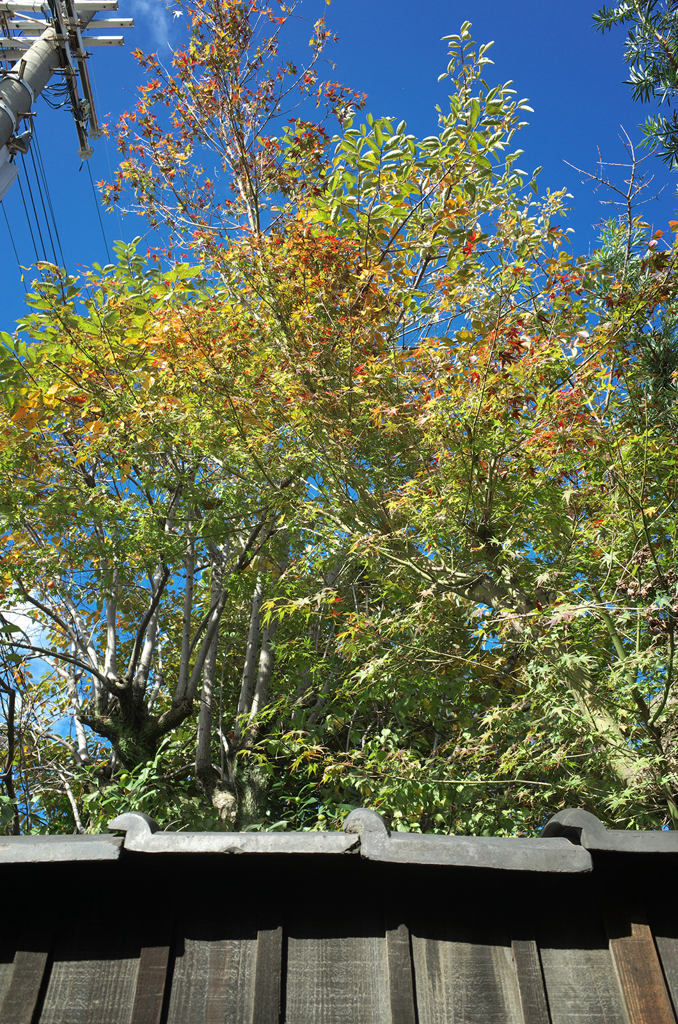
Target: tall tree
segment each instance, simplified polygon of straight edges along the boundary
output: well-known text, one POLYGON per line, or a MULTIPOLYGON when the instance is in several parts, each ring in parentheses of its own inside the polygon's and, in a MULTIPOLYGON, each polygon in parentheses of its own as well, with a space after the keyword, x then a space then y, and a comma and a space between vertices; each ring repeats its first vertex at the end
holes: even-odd
POLYGON ((62 685, 50 711, 56 719, 71 714, 76 737, 44 736, 65 747, 80 767, 93 762, 88 730, 112 747, 108 775, 116 764, 128 769, 153 759, 163 736, 178 729, 192 712, 233 585, 274 538, 287 490, 293 491, 297 474, 257 460, 256 421, 243 430, 241 406, 247 404, 258 359, 242 368, 241 340, 233 336, 230 359, 244 374, 214 410, 181 377, 181 348, 189 339, 205 346, 215 341, 208 299, 195 291, 195 272, 180 264, 167 274, 148 272, 133 248, 120 247, 121 265, 91 274, 86 295, 49 269, 34 298, 36 310, 23 324, 38 340, 5 348, 5 368, 12 390, 5 395, 12 407, 3 438, 3 480, 5 601, 43 626, 38 641, 26 631, 13 645, 45 660, 62 685), (198 604, 199 584, 207 571, 213 582, 207 608, 198 604), (165 677, 174 679, 170 696, 165 689, 165 677))
POLYGON ((357 125, 344 107, 336 138, 300 124, 280 143, 252 135, 229 172, 235 191, 209 229, 190 180, 175 186, 155 140, 204 121, 211 111, 179 105, 203 80, 211 49, 239 25, 231 51, 221 53, 217 94, 242 99, 232 83, 249 74, 250 29, 264 10, 224 0, 196 6, 193 43, 177 60, 177 74, 144 95, 175 97, 181 120, 167 133, 140 110, 141 150, 121 171, 144 209, 163 209, 177 243, 200 245, 202 266, 154 270, 132 248, 120 247, 119 262, 77 283, 47 268, 24 326, 32 345, 5 338, 2 466, 5 608, 14 607, 13 651, 47 662, 21 702, 30 796, 19 785, 24 815, 44 813, 64 827, 98 828, 122 805, 149 810, 164 823, 322 827, 359 802, 380 807, 399 827, 497 833, 533 828, 554 808, 577 801, 619 825, 674 821, 673 661, 675 584, 672 507, 675 476, 665 419, 650 423, 641 387, 635 330, 675 302, 673 252, 635 242, 632 292, 614 264, 573 259, 565 246, 560 193, 540 202, 510 148, 525 108, 508 86, 489 88, 483 79, 488 47, 474 47, 468 24, 448 40, 451 97, 437 134, 420 141, 386 117, 357 125), (262 147, 275 153, 275 182, 256 177, 262 147), (49 758, 62 774, 58 797, 51 797, 42 766, 49 758), (41 635, 23 628, 25 614, 42 627, 41 635), (187 209, 199 236, 185 236, 187 209))

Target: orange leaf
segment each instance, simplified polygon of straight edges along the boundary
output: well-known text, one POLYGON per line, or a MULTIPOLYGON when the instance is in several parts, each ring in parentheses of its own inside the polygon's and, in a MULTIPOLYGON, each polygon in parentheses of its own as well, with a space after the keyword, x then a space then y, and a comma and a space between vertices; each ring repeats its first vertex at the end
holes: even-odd
POLYGON ((27 429, 32 429, 37 422, 39 416, 39 412, 35 407, 31 408, 26 406, 21 406, 11 418, 13 422, 20 424, 27 429))

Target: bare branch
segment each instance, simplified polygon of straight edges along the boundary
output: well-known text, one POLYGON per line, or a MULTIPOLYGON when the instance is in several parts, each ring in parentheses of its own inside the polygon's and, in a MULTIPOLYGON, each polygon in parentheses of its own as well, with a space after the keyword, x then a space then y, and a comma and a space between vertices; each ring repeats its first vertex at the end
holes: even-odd
POLYGON ((87 829, 83 826, 75 799, 70 785, 66 779, 61 776, 60 775, 64 792, 67 796, 71 805, 77 830, 81 834, 87 834, 87 829))
MULTIPOLYGON (((170 571, 167 567, 163 567, 162 572, 146 613, 137 631, 134 644, 125 676, 125 678, 129 683, 134 678, 146 631, 158 608, 163 593, 170 576, 170 571)), ((152 653, 152 648, 148 660, 149 666, 152 653)))

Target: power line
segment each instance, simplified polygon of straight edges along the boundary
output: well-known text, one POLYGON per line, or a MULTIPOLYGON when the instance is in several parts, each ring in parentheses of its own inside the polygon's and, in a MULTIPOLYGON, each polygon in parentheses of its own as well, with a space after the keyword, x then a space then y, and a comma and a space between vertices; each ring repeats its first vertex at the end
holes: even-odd
POLYGON ((58 228, 51 199, 48 181, 45 171, 38 138, 34 128, 33 139, 36 147, 38 163, 45 191, 55 233, 58 247, 61 258, 61 264, 66 271, 66 262, 60 239, 58 228))
MULTIPOLYGON (((33 211, 37 233, 40 239, 42 250, 42 260, 45 262, 49 262, 47 255, 45 244, 43 239, 36 207, 30 180, 26 167, 26 163, 23 153, 22 156, 22 161, 26 177, 26 183, 33 211)), ((37 248, 36 250, 36 258, 39 262, 40 258, 37 254, 37 248)))
MULTIPOLYGON (((35 159, 35 153, 31 146, 28 154, 30 157, 36 184, 36 189, 44 217, 44 221, 52 252, 53 262, 56 266, 58 262, 55 245, 48 217, 42 185, 39 177, 35 159)), ((26 162, 24 159, 24 166, 26 169, 26 162)))
POLYGON ((41 95, 49 107, 56 110, 60 109, 67 105, 68 101, 68 90, 65 83, 60 84, 56 83, 51 85, 46 86, 41 95), (60 98, 61 102, 56 101, 60 98))
POLYGON ((36 263, 40 258, 38 252, 36 243, 25 198, 21 180, 20 175, 17 179, 26 216, 26 220, 32 240, 36 263))
MULTIPOLYGON (((108 144, 108 133, 104 133, 104 147, 109 168, 110 181, 113 182, 115 177, 112 169, 108 144)), ((95 93, 97 106, 101 109, 101 105, 99 100, 97 84, 93 69, 91 67, 90 71, 95 93)), ((120 235, 120 239, 123 240, 123 228, 119 208, 115 204, 115 210, 119 227, 120 235)))
POLYGON ((93 196, 97 211, 99 221, 109 264, 111 263, 111 258, 100 210, 100 206, 95 189, 89 162, 87 162, 87 168, 88 172, 93 196))
POLYGON ((27 288, 18 254, 11 229, 5 208, 4 203, 0 203, 3 212, 13 251, 19 268, 21 272, 21 281, 25 292, 27 292, 27 288))

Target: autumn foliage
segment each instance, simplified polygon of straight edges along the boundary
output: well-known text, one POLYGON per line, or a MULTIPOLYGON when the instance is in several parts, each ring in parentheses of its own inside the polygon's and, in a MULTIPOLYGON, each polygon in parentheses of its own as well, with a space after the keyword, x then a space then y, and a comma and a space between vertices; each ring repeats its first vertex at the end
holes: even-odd
POLYGON ((99 828, 119 809, 138 806, 171 827, 326 827, 355 805, 376 806, 399 828, 501 834, 535 830, 546 815, 565 805, 583 804, 619 827, 675 825, 677 783, 673 657, 676 609, 674 406, 671 372, 649 379, 643 338, 667 339, 677 299, 672 245, 611 231, 601 252, 588 259, 572 256, 563 224, 563 193, 539 196, 511 148, 525 107, 507 86, 486 86, 487 47, 474 48, 468 24, 448 40, 450 105, 433 136, 419 140, 388 118, 355 119, 356 97, 319 76, 326 28, 315 25, 307 69, 280 59, 278 49, 289 11, 255 3, 215 0, 184 5, 192 20, 190 40, 166 72, 154 56, 139 56, 151 79, 122 127, 123 163, 107 197, 116 203, 126 192, 186 261, 169 263, 119 244, 116 263, 73 280, 44 265, 19 342, 6 336, 2 365, 6 414, 1 438, 4 634, 20 708, 11 727, 23 737, 16 764, 23 827, 99 828), (327 109, 336 123, 308 121, 309 99, 327 109), (279 129, 292 89, 306 105, 279 129))

